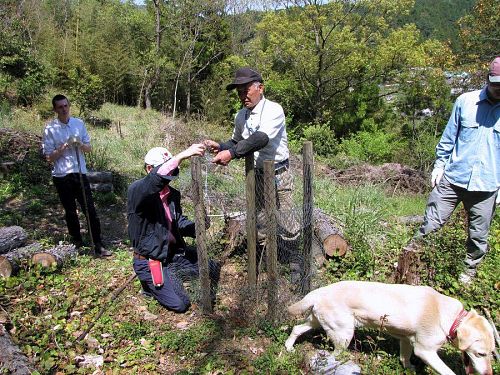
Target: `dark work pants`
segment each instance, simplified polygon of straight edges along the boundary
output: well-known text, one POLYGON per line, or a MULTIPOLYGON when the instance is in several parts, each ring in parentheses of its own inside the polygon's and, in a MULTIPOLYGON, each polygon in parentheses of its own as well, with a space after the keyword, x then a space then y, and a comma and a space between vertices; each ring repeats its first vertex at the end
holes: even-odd
MULTIPOLYGON (((168 309, 178 313, 184 313, 190 306, 190 299, 183 285, 183 281, 193 280, 199 276, 196 249, 189 248, 185 254, 176 254, 170 263, 163 263, 164 284, 160 287, 155 287, 152 282, 152 278, 149 269, 148 260, 133 258, 133 268, 139 279, 144 292, 154 297, 160 304, 168 309)), ((209 260, 209 272, 212 283, 217 284, 220 272, 220 268, 218 264, 212 260, 209 260)))
POLYGON ((88 213, 86 212, 85 205, 82 193, 81 184, 78 173, 72 173, 62 177, 53 177, 53 182, 65 211, 65 218, 69 233, 73 241, 82 241, 76 203, 77 200, 84 215, 89 218, 94 244, 101 244, 101 239, 100 222, 97 216, 92 196, 89 182, 85 174, 82 175, 88 209, 88 213))

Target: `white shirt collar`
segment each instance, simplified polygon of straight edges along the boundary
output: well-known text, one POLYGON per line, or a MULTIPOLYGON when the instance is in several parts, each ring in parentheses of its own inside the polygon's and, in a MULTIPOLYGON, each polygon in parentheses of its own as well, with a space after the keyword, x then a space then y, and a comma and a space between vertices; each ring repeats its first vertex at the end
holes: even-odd
POLYGON ((71 118, 71 117, 68 118, 68 122, 66 123, 62 122, 57 116, 55 119, 56 123, 63 127, 68 126, 70 122, 71 118))
POLYGON ((261 99, 253 109, 248 109, 248 113, 251 114, 257 114, 261 112, 263 108, 264 104, 264 103, 266 100, 264 96, 263 95, 261 99))

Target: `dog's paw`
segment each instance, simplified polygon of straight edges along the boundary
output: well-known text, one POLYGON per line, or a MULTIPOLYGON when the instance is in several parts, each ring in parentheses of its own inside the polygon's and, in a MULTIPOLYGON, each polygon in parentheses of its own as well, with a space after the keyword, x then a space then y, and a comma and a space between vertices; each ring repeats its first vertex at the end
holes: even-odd
POLYGON ((295 350, 293 346, 293 343, 291 343, 285 342, 285 347, 288 352, 294 352, 295 350))

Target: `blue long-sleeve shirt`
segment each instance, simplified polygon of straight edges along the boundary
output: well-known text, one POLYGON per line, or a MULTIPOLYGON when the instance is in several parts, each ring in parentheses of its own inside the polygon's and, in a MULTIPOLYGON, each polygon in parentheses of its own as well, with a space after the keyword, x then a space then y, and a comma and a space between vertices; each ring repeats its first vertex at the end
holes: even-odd
POLYGON ((494 103, 487 98, 486 87, 481 90, 465 93, 458 97, 455 103, 450 117, 441 139, 436 148, 436 155, 435 168, 444 168, 446 178, 453 184, 471 191, 497 191, 500 185, 500 102, 494 103))

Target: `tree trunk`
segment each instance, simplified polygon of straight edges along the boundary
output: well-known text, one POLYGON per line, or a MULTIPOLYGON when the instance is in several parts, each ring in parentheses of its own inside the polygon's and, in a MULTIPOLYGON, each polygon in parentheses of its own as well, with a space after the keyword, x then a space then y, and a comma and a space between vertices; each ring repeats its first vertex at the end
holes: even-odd
POLYGON ((0 254, 3 254, 23 245, 24 245, 27 239, 27 235, 24 229, 18 226, 11 226, 9 227, 4 227, 0 228, 0 254))
MULTIPOLYGON (((155 57, 159 59, 159 54, 161 43, 162 30, 161 25, 161 15, 160 2, 157 0, 153 0, 153 2, 155 13, 155 57)), ((145 103, 146 109, 152 109, 152 104, 151 95, 159 79, 160 73, 160 69, 156 61, 154 62, 155 66, 153 76, 149 80, 146 86, 145 91, 145 103)))
POLYGON ((0 373, 5 373, 15 375, 28 375, 34 373, 35 369, 28 359, 12 340, 9 334, 3 324, 0 324, 0 373))
POLYGON ((241 246, 245 243, 246 239, 246 214, 241 212, 235 213, 230 213, 225 220, 224 236, 226 243, 222 259, 224 260, 237 248, 241 246))
POLYGON ((45 267, 55 267, 59 268, 63 266, 64 263, 74 258, 78 255, 78 251, 74 245, 57 245, 56 247, 37 253, 33 255, 32 260, 33 264, 39 264, 45 267))
POLYGON ((392 278, 395 283, 402 283, 412 285, 419 285, 421 280, 421 273, 426 267, 424 263, 420 259, 420 255, 422 250, 420 245, 416 242, 412 242, 407 246, 405 247, 399 256, 397 266, 392 278))
POLYGON ((41 243, 34 243, 27 246, 15 249, 3 255, 0 255, 0 276, 7 278, 17 273, 23 260, 30 259, 34 253, 40 252, 41 248, 41 243))
POLYGON ((186 113, 188 117, 190 116, 191 104, 191 86, 192 82, 191 73, 189 70, 187 74, 188 75, 187 79, 186 96, 186 113))
POLYGON ((345 240, 341 226, 336 220, 329 216, 319 209, 314 209, 313 216, 313 222, 314 234, 319 240, 319 242, 322 246, 325 254, 331 257, 334 256, 344 256, 349 248, 347 241, 345 240))

